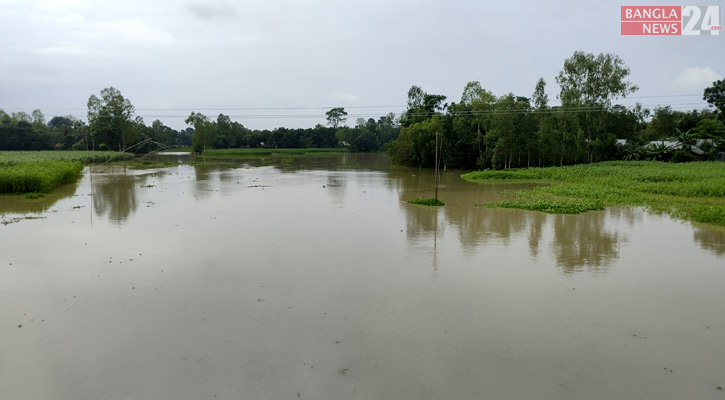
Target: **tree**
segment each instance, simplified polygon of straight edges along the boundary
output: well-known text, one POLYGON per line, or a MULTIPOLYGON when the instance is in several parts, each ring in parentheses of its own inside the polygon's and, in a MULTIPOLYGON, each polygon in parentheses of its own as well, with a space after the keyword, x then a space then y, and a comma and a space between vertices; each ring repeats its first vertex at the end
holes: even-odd
POLYGON ((193 126, 194 130, 194 134, 192 140, 192 147, 194 152, 202 155, 207 148, 211 148, 216 139, 215 128, 214 124, 209 119, 206 115, 192 111, 189 117, 186 118, 185 123, 193 126))
POLYGON ((447 98, 443 95, 431 94, 425 92, 419 86, 413 85, 408 92, 408 107, 401 119, 401 125, 404 127, 420 122, 439 114, 448 106, 442 102, 447 98))
POLYGON ((132 118, 135 110, 129 99, 124 98, 120 91, 112 87, 108 87, 100 92, 100 98, 95 95, 91 95, 87 103, 90 134, 94 142, 99 144, 99 148, 116 148, 120 151, 124 151, 127 147, 127 145, 132 143, 135 138, 135 130, 133 129, 132 118))
MULTIPOLYGON (((496 102, 496 98, 491 92, 484 89, 478 81, 472 81, 467 83, 463 90, 460 103, 451 103, 448 108, 449 113, 452 119, 449 142, 452 164, 469 168, 473 168, 479 160, 482 154, 486 154, 488 149, 488 127, 490 123, 493 108, 496 102)), ((487 160, 486 156, 481 160, 487 160)))
POLYGON ((544 110, 548 108, 548 96, 545 92, 546 81, 541 77, 540 77, 535 87, 535 90, 532 97, 534 108, 538 111, 544 110))
POLYGON ((436 115, 421 122, 402 128, 399 137, 391 143, 388 152, 393 162, 400 165, 424 167, 435 166, 436 162, 435 151, 436 153, 436 135, 442 133, 444 129, 442 118, 436 115))
POLYGON ((533 122, 530 103, 528 98, 516 96, 510 93, 498 99, 495 106, 495 111, 492 117, 490 130, 492 149, 488 163, 495 168, 506 168, 530 166, 532 146, 528 143, 532 140, 535 129, 533 122))
POLYGON ((664 107, 658 107, 654 109, 653 117, 648 126, 647 136, 649 140, 662 140, 674 136, 678 127, 677 124, 678 112, 673 111, 669 105, 664 107))
POLYGON ((712 86, 704 90, 703 99, 707 101, 711 107, 715 107, 719 112, 719 119, 725 123, 725 79, 714 81, 712 86))
POLYGON ((711 119, 703 119, 698 122, 696 128, 692 131, 696 132, 699 138, 710 139, 718 139, 722 140, 725 139, 725 125, 721 122, 717 120, 711 119))
POLYGON ((340 125, 345 123, 347 118, 345 117, 349 114, 341 107, 336 107, 326 112, 326 117, 328 124, 336 130, 340 125))
POLYGON ((620 97, 625 97, 629 94, 635 92, 639 88, 625 79, 629 76, 630 70, 618 56, 611 54, 600 54, 596 57, 592 54, 576 51, 573 56, 565 60, 564 67, 556 78, 556 82, 560 85, 561 89, 559 97, 567 110, 580 113, 579 123, 582 130, 586 135, 587 161, 592 163, 597 158, 601 143, 607 139, 601 137, 605 113, 611 106, 613 100, 620 97))

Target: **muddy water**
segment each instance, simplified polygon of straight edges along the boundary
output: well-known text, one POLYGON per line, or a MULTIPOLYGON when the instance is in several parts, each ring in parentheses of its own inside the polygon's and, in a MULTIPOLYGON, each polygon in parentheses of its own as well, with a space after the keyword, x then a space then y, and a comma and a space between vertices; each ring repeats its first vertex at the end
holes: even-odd
POLYGON ((514 186, 482 186, 461 181, 457 172, 444 175, 440 195, 448 205, 439 209, 410 205, 405 201, 433 195, 430 172, 391 167, 385 157, 347 155, 278 160, 250 160, 212 167, 186 165, 142 171, 92 173, 40 202, 0 196, 0 397, 4 399, 528 399, 723 399, 725 380, 725 233, 720 229, 675 221, 639 210, 617 209, 572 216, 473 207, 514 186))

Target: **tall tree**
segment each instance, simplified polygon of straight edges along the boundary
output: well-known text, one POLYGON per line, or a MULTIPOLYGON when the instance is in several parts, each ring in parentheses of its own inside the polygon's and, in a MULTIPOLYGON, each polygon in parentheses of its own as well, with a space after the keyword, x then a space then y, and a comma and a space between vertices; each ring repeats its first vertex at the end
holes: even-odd
POLYGON ((329 124, 332 128, 337 129, 340 125, 345 123, 347 118, 345 117, 349 114, 341 107, 336 107, 326 112, 326 118, 329 124))
POLYGON ((538 166, 542 166, 544 147, 543 128, 544 120, 548 117, 546 113, 548 109, 548 96, 546 93, 546 82, 541 76, 536 84, 532 99, 534 107, 533 122, 534 128, 533 137, 527 141, 527 152, 530 156, 532 149, 535 153, 538 166))
POLYGON ((216 139, 216 130, 213 122, 211 122, 207 116, 200 113, 197 113, 192 111, 189 117, 186 118, 185 123, 193 126, 194 130, 194 134, 192 140, 192 147, 194 152, 201 154, 203 154, 206 149, 212 148, 213 145, 216 139))
POLYGON ((459 104, 453 103, 449 106, 449 113, 452 117, 449 143, 451 152, 450 156, 452 163, 470 168, 474 167, 477 161, 482 161, 481 167, 485 168, 486 153, 488 148, 487 141, 488 126, 496 100, 495 96, 489 91, 485 90, 477 80, 466 83, 459 104), (481 159, 481 154, 485 155, 481 159))
POLYGON ((124 98, 120 91, 112 87, 101 90, 99 98, 93 94, 89 97, 87 104, 88 110, 88 117, 91 136, 94 142, 98 144, 100 148, 116 148, 120 151, 124 151, 135 138, 132 118, 135 110, 129 99, 124 98))
POLYGON ((704 90, 703 99, 707 101, 710 105, 716 107, 719 113, 719 119, 725 123, 725 79, 714 81, 712 86, 704 90))
POLYGON ((590 53, 578 51, 565 60, 564 67, 555 80, 561 87, 560 97, 563 107, 572 112, 578 112, 580 116, 580 125, 586 136, 587 156, 587 162, 594 162, 603 145, 609 138, 600 137, 604 134, 603 129, 604 115, 616 98, 623 97, 638 90, 637 86, 626 80, 630 73, 629 69, 618 56, 611 54, 600 54, 596 56, 590 53))
POLYGON ((443 104, 446 98, 444 95, 430 94, 424 91, 419 86, 413 85, 408 92, 408 107, 401 119, 401 126, 406 127, 416 123, 421 122, 438 114, 445 109, 447 105, 443 104))

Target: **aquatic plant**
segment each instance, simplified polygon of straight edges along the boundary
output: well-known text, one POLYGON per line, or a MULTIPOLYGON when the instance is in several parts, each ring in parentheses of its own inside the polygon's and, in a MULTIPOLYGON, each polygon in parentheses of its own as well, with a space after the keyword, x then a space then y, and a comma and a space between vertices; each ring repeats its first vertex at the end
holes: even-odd
POLYGON ((480 171, 461 175, 466 180, 482 183, 504 180, 536 180, 546 184, 529 190, 507 191, 501 201, 481 205, 489 207, 515 208, 553 213, 580 213, 610 206, 642 206, 653 212, 668 214, 676 218, 725 226, 725 162, 696 162, 683 164, 649 161, 592 163, 563 167, 535 168, 501 171, 480 171))
POLYGON ((415 204, 429 206, 444 206, 445 202, 439 199, 432 198, 424 199, 420 198, 410 201, 411 204, 415 204))

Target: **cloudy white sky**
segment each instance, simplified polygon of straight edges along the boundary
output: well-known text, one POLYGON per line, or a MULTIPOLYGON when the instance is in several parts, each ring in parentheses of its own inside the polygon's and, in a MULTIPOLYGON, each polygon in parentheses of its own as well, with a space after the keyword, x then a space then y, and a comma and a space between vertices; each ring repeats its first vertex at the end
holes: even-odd
POLYGON ((476 80, 496 95, 510 93, 529 97, 539 76, 545 78, 549 96, 554 102, 559 89, 554 80, 566 59, 576 51, 618 54, 631 69, 630 80, 641 89, 620 104, 671 105, 676 109, 705 108, 701 91, 725 75, 725 32, 719 36, 620 36, 620 5, 722 5, 718 0, 688 2, 639 0, 632 2, 566 0, 562 1, 366 0, 171 0, 139 1, 45 0, 0 0, 0 108, 8 112, 42 110, 48 119, 56 115, 72 115, 85 119, 87 98, 112 85, 132 102, 147 124, 157 118, 176 129, 185 128, 183 120, 193 109, 214 117, 221 111, 250 128, 311 127, 324 121, 324 112, 331 107, 344 106, 350 114, 349 125, 357 118, 403 112, 408 88, 417 84, 427 91, 448 96, 448 101, 459 101, 465 83, 476 80), (300 113, 310 118, 289 118, 300 113))

